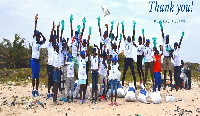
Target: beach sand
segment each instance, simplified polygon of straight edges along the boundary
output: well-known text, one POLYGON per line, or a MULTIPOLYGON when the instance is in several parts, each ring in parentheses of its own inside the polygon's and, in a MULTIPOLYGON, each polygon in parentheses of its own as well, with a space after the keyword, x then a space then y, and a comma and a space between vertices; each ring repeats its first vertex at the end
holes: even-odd
MULTIPOLYGON (((22 116, 66 116, 66 114, 69 116, 100 116, 105 115, 105 116, 109 115, 114 116, 130 116, 128 115, 134 116, 137 114, 142 115, 153 116, 162 115, 160 116, 179 115, 181 112, 184 115, 189 115, 193 116, 200 115, 200 97, 199 99, 200 92, 200 88, 198 82, 192 82, 192 87, 189 91, 184 89, 177 91, 175 89, 171 92, 169 87, 165 90, 161 89, 162 103, 158 104, 153 104, 150 99, 150 96, 148 99, 148 104, 137 102, 126 102, 124 98, 117 98, 118 106, 110 106, 110 100, 98 102, 97 104, 93 104, 88 100, 83 104, 79 104, 79 99, 74 99, 78 102, 69 103, 60 101, 58 105, 54 105, 52 98, 47 100, 46 95, 47 91, 47 87, 40 86, 39 90, 40 96, 32 98, 31 92, 32 88, 30 83, 24 86, 22 85, 17 86, 5 84, 0 84, 0 116, 14 116, 12 115, 22 116), (176 97, 175 102, 166 103, 164 98, 168 95, 172 95, 176 97), (28 108, 25 106, 29 103, 33 103, 33 106, 28 108), (36 102, 38 101, 43 104, 44 108, 36 102), (178 111, 177 109, 178 106, 178 111)), ((136 90, 136 98, 138 95, 140 90, 136 90)))

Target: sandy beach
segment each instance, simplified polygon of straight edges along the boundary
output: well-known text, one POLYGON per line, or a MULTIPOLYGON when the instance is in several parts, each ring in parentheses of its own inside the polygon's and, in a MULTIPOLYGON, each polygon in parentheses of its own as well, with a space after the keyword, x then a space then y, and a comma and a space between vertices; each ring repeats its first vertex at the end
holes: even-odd
MULTIPOLYGON (((200 115, 200 104, 199 106, 200 101, 199 97, 200 93, 200 88, 198 82, 192 82, 192 86, 191 90, 186 90, 184 89, 177 91, 175 89, 171 92, 169 87, 165 90, 161 90, 162 103, 158 104, 153 104, 149 96, 147 104, 138 102, 139 101, 133 102, 126 102, 124 98, 118 98, 117 101, 120 106, 110 106, 110 100, 98 102, 97 104, 92 104, 90 100, 87 100, 85 104, 79 104, 79 99, 76 99, 76 102, 70 103, 65 102, 61 101, 58 102, 59 105, 54 105, 52 99, 47 99, 46 95, 47 91, 47 88, 41 85, 39 90, 40 96, 33 98, 31 94, 31 82, 23 86, 21 85, 17 86, 10 84, 11 85, 5 84, 0 84, 0 116, 11 116, 15 115, 20 116, 30 116, 28 115, 37 116, 51 116, 55 115, 60 116, 90 116, 88 115, 95 116, 107 115, 116 116, 131 116, 140 115, 155 116, 159 115, 163 116, 176 115, 180 115, 181 113, 184 115, 192 115, 190 116, 200 115), (176 97, 175 102, 166 103, 164 98, 168 95, 172 95, 176 97)), ((136 98, 138 95, 140 90, 136 90, 136 98)))

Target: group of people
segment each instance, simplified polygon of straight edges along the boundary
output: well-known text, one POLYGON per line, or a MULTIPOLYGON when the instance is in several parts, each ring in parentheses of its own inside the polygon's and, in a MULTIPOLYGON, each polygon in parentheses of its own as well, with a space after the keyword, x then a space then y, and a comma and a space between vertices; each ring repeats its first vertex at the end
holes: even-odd
MULTIPOLYGON (((60 23, 56 26, 53 20, 53 24, 48 45, 48 63, 47 67, 48 77, 48 91, 47 96, 48 98, 53 97, 53 102, 56 102, 58 99, 57 95, 59 89, 59 94, 69 102, 73 102, 74 78, 78 79, 78 82, 80 86, 80 104, 86 102, 86 97, 85 97, 88 84, 88 80, 89 64, 91 64, 92 82, 92 93, 91 95, 93 103, 97 103, 98 79, 98 74, 100 77, 100 94, 102 100, 107 99, 106 93, 110 87, 111 89, 111 101, 110 105, 118 105, 116 101, 117 95, 117 85, 120 81, 121 76, 119 72, 119 61, 122 55, 125 55, 123 76, 122 79, 122 86, 124 86, 125 76, 129 66, 130 67, 133 77, 135 89, 137 89, 135 72, 133 62, 133 47, 135 46, 137 50, 137 69, 140 79, 140 84, 145 85, 147 81, 148 69, 150 69, 151 76, 153 84, 153 91, 156 91, 157 85, 160 92, 161 84, 161 56, 164 56, 163 60, 164 68, 164 90, 166 86, 166 71, 169 70, 171 84, 172 86, 171 58, 174 60, 174 77, 177 89, 182 84, 180 80, 180 74, 181 72, 179 60, 179 50, 183 36, 181 38, 179 43, 175 42, 174 45, 174 50, 169 43, 169 35, 164 36, 163 29, 162 27, 161 29, 163 40, 163 44, 160 48, 161 54, 153 41, 155 47, 150 47, 150 39, 145 39, 144 32, 144 28, 142 31, 143 37, 139 35, 138 42, 138 46, 135 42, 135 27, 133 30, 133 36, 125 36, 124 32, 124 28, 122 28, 122 34, 120 34, 120 39, 118 39, 118 30, 119 22, 117 28, 117 32, 116 37, 113 32, 113 27, 111 27, 110 33, 108 30, 108 24, 105 25, 107 30, 102 33, 99 21, 98 23, 101 41, 99 46, 94 44, 94 48, 89 52, 90 38, 91 33, 90 32, 86 40, 83 36, 85 25, 80 32, 80 28, 74 32, 72 26, 72 21, 70 17, 71 29, 71 43, 68 44, 69 38, 67 40, 63 37, 64 25, 62 22, 61 35, 60 32, 60 23), (124 51, 120 52, 119 51, 122 38, 123 38, 125 43, 125 47, 124 51), (143 60, 145 63, 145 76, 142 68, 143 60), (71 45, 71 53, 69 53, 69 44, 71 45), (67 93, 65 93, 65 86, 67 86, 67 93), (116 98, 113 101, 113 95, 116 98), (50 91, 52 86, 52 93, 50 91), (117 41, 119 41, 118 46, 117 41)), ((32 79, 32 84, 33 88, 32 93, 33 96, 39 96, 38 88, 39 84, 40 63, 39 59, 40 55, 40 49, 41 45, 45 43, 46 39, 40 31, 36 30, 37 26, 38 14, 35 17, 35 26, 33 38, 32 52, 31 65, 33 78, 32 79), (40 40, 42 36, 43 40, 40 40), (34 83, 36 78, 36 84, 34 83)))

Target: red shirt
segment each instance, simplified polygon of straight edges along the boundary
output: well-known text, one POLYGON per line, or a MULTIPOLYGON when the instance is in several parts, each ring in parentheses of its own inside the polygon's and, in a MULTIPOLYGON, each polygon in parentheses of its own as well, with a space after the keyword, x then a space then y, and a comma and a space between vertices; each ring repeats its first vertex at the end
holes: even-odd
POLYGON ((153 73, 157 72, 161 72, 161 53, 159 56, 156 54, 154 54, 154 56, 156 60, 157 61, 154 61, 153 69, 153 73))

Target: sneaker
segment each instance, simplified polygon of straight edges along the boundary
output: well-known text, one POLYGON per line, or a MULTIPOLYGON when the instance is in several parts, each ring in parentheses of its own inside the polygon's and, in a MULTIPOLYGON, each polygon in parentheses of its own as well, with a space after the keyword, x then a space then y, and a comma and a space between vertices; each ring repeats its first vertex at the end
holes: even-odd
POLYGON ((93 104, 95 100, 94 101, 94 96, 91 101, 92 101, 93 104))
POLYGON ((112 103, 111 101, 110 106, 113 106, 113 102, 112 103))
POLYGON ((113 103, 117 106, 118 106, 117 102, 113 103))
POLYGON ((97 104, 97 97, 95 100, 95 104, 97 104))
POLYGON ((48 100, 51 96, 50 93, 48 93, 47 96, 48 100))
POLYGON ((86 101, 86 99, 84 99, 83 102, 84 104, 86 101))
POLYGON ((80 100, 80 104, 82 104, 82 100, 80 100))
POLYGON ((104 96, 102 94, 101 99, 104 100, 105 100, 104 96))
POLYGON ((36 91, 32 90, 32 96, 35 97, 35 92, 36 91))
POLYGON ((53 91, 50 95, 52 98, 54 95, 53 91))
POLYGON ((39 95, 39 94, 38 90, 35 90, 35 93, 38 97, 39 95))

